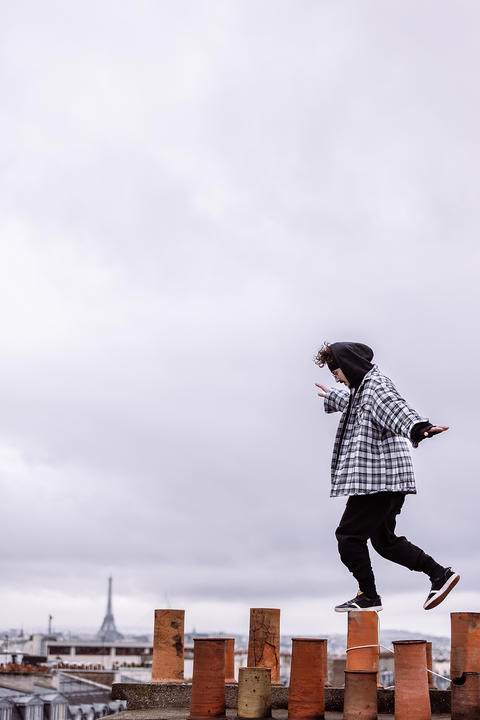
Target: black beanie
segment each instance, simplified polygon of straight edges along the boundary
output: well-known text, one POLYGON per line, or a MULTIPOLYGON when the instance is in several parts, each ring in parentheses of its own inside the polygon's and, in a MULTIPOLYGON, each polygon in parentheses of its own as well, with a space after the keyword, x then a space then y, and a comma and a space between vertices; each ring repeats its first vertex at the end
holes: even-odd
POLYGON ((362 343, 348 342, 337 342, 330 345, 334 362, 327 363, 331 371, 339 368, 343 372, 351 387, 358 388, 367 372, 373 368, 373 364, 370 362, 373 358, 373 350, 368 346, 362 343))

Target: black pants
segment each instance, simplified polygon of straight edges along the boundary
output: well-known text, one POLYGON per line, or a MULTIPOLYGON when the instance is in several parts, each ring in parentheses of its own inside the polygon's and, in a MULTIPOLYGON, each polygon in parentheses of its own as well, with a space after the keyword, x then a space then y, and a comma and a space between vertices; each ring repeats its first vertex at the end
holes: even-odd
POLYGON ((375 581, 366 541, 370 539, 373 547, 382 557, 415 571, 423 571, 432 577, 439 574, 444 569, 421 549, 410 542, 404 537, 395 535, 396 517, 401 511, 405 498, 405 493, 395 492, 381 492, 373 494, 350 496, 336 533, 341 560, 358 581, 360 589, 368 596, 376 595, 375 581))

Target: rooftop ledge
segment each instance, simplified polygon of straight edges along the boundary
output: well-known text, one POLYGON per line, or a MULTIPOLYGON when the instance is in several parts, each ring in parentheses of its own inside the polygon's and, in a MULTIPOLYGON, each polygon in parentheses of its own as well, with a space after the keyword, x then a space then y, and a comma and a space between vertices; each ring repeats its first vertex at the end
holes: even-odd
MULTIPOLYGON (((121 714, 122 720, 149 720, 185 718, 189 713, 191 694, 191 683, 115 683, 112 687, 112 700, 126 700, 128 709, 121 714)), ((431 710, 435 718, 450 718, 450 691, 430 689, 431 710)), ((288 687, 273 685, 272 690, 272 707, 274 718, 281 720, 286 717, 286 711, 288 703, 288 687)), ((327 712, 343 713, 344 688, 325 687, 325 708, 327 712)), ((379 689, 377 693, 378 703, 378 712, 385 714, 391 718, 394 711, 394 690, 379 689)), ((226 706, 236 717, 237 703, 237 684, 226 683, 226 706)), ((337 716, 331 715, 332 720, 337 716)))
MULTIPOLYGON (((186 720, 189 713, 189 708, 180 708, 176 709, 166 710, 157 709, 124 711, 120 714, 108 716, 108 720, 186 720)), ((331 711, 325 711, 325 720, 343 720, 343 712, 331 711)), ((287 709, 277 709, 272 716, 272 720, 287 720, 287 709)), ((432 714, 432 720, 450 720, 451 716, 449 714, 432 714)), ((226 713, 228 719, 237 720, 237 711, 229 708, 226 713)), ((378 720, 392 720, 392 714, 379 713, 378 720)))

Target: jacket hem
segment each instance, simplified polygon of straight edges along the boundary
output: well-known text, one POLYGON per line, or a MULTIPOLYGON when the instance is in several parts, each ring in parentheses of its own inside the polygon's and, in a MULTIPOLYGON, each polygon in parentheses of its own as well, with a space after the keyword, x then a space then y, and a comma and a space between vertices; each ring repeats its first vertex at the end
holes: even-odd
POLYGON ((345 496, 360 495, 377 494, 381 492, 399 492, 407 494, 417 494, 416 488, 412 488, 411 486, 407 488, 397 487, 383 487, 375 489, 363 490, 351 491, 347 490, 339 491, 335 490, 331 490, 330 497, 338 497, 345 496))

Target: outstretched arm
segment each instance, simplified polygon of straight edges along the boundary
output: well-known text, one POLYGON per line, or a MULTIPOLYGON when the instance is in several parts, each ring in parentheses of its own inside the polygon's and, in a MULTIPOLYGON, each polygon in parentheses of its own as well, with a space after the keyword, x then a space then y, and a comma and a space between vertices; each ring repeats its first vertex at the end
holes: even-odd
POLYGON ((414 447, 417 447, 419 442, 426 437, 430 437, 448 429, 448 426, 433 426, 408 405, 395 388, 391 387, 379 386, 372 397, 372 414, 378 425, 385 429, 408 438, 412 440, 414 447))

